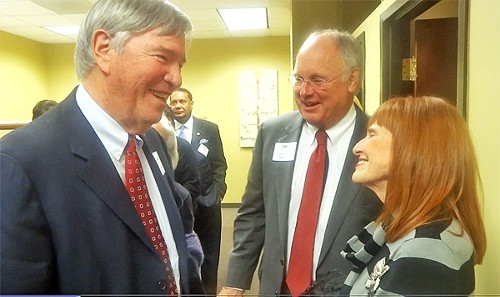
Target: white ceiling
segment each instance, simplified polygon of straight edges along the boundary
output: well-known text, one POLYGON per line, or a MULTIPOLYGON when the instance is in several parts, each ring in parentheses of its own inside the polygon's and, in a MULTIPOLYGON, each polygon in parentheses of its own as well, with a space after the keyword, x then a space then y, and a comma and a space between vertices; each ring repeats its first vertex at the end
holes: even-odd
MULTIPOLYGON (((291 0, 170 0, 175 4, 191 18, 195 29, 193 37, 197 39, 243 37, 286 36, 290 35, 291 19, 291 0), (261 30, 228 32, 215 8, 239 8, 241 7, 267 7, 268 13, 269 29, 261 30)), ((75 41, 75 37, 63 36, 43 28, 43 26, 79 25, 92 4, 98 0, 0 0, 0 31, 4 31, 43 43, 70 43, 75 41)))

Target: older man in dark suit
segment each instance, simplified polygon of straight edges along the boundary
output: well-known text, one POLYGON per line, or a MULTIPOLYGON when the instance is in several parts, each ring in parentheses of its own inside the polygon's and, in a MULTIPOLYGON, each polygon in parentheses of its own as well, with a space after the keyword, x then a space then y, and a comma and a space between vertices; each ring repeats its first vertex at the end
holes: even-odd
POLYGON ((202 266, 202 281, 207 294, 214 296, 217 292, 217 279, 220 251, 222 219, 221 214, 221 202, 226 192, 227 187, 225 180, 227 165, 218 126, 212 122, 194 117, 192 113, 194 102, 191 92, 184 88, 178 88, 170 97, 170 106, 174 116, 177 135, 191 143, 193 147, 202 157, 200 164, 200 171, 202 186, 202 193, 197 199, 197 206, 195 217, 194 231, 198 234, 205 256, 202 266))
POLYGON ((81 82, 65 100, 33 122, 6 135, 0 142, 1 237, 0 242, 0 294, 116 294, 120 295, 145 294, 179 295, 203 293, 199 276, 189 256, 182 223, 171 186, 169 158, 159 135, 149 127, 160 119, 168 97, 182 82, 180 70, 186 58, 186 35, 193 29, 189 18, 171 3, 160 0, 142 1, 126 0, 100 0, 94 4, 81 27, 77 42, 75 59, 77 74, 81 82))
POLYGON ((313 33, 302 46, 297 56, 293 74, 290 78, 299 111, 282 115, 264 122, 259 129, 245 193, 235 221, 234 244, 229 260, 229 267, 225 285, 220 295, 242 295, 245 289, 250 289, 253 274, 261 257, 259 273, 261 297, 282 294, 297 296, 303 294, 312 283, 321 279, 328 274, 338 282, 339 289, 351 267, 340 254, 348 239, 359 232, 376 214, 381 204, 370 190, 352 183, 351 178, 357 160, 351 151, 356 142, 365 136, 367 117, 352 101, 358 88, 360 73, 360 60, 356 40, 348 33, 335 30, 325 30, 313 33))

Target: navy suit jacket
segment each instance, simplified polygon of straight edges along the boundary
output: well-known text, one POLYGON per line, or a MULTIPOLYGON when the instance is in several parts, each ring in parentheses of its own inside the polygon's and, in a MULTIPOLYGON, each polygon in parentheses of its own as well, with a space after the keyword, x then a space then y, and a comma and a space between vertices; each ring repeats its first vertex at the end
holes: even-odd
MULTIPOLYGON (((121 179, 104 147, 76 103, 75 89, 66 99, 34 122, 15 130, 0 140, 0 192, 1 196, 0 281, 0 294, 36 294, 51 293, 74 294, 165 294, 165 274, 163 265, 137 214, 121 179)), ((179 256, 180 284, 183 295, 199 293, 199 277, 189 258, 182 222, 168 180, 169 174, 162 174, 151 152, 157 152, 165 168, 171 168, 158 134, 151 129, 142 136, 144 143, 143 149, 151 167, 165 206, 179 256)))
POLYGON ((223 198, 227 190, 227 185, 225 181, 227 167, 227 163, 224 155, 222 143, 218 126, 214 123, 199 118, 193 117, 193 131, 191 144, 195 150, 199 151, 200 144, 208 147, 208 164, 200 161, 200 171, 202 183, 202 194, 198 199, 199 203, 205 204, 205 206, 210 206, 201 201, 215 201, 220 202, 223 198))

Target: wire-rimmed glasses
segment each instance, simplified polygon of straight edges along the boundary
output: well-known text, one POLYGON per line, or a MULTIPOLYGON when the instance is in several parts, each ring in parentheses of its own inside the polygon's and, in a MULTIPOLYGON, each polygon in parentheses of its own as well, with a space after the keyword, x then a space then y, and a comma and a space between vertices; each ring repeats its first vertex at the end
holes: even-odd
POLYGON ((293 87, 300 88, 305 84, 303 83, 309 83, 311 87, 315 88, 316 89, 321 89, 325 88, 327 84, 331 82, 341 76, 344 73, 341 73, 337 75, 330 79, 319 78, 314 78, 306 80, 307 79, 293 75, 289 75, 288 79, 290 83, 293 87))

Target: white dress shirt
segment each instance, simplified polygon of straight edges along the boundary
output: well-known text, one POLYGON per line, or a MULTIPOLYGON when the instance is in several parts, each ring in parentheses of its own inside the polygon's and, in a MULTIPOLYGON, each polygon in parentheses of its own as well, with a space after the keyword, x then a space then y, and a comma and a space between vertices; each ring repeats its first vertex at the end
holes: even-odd
MULTIPOLYGON (((330 129, 326 130, 328 137, 327 141, 328 161, 329 159, 327 177, 320 208, 318 224, 316 229, 313 260, 313 280, 316 279, 315 271, 316 271, 326 229, 335 196, 345 160, 348 150, 349 145, 355 125, 356 112, 354 104, 347 114, 340 122, 330 129)), ((290 202, 288 224, 287 261, 287 268, 290 258, 291 248, 297 220, 309 160, 317 145, 315 134, 318 129, 306 122, 303 126, 297 150, 296 158, 291 188, 291 198, 290 202)))
POLYGON ((189 119, 183 124, 175 120, 174 123, 176 132, 176 136, 179 136, 181 129, 182 126, 184 126, 184 130, 185 140, 186 140, 190 143, 192 142, 193 128, 193 116, 191 115, 189 119))

